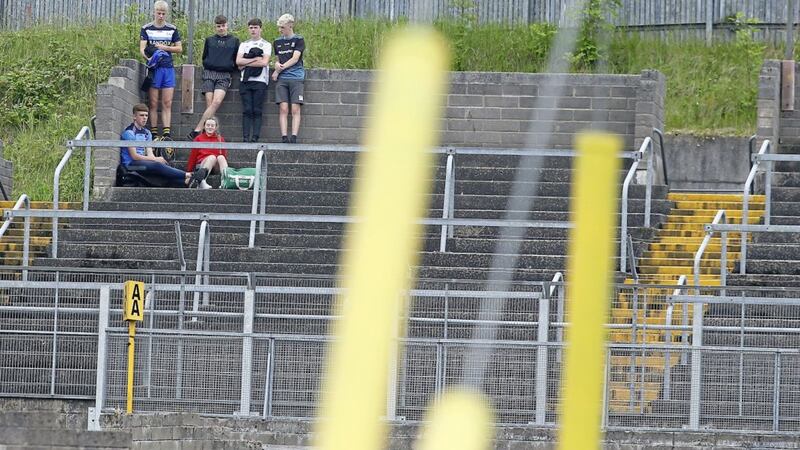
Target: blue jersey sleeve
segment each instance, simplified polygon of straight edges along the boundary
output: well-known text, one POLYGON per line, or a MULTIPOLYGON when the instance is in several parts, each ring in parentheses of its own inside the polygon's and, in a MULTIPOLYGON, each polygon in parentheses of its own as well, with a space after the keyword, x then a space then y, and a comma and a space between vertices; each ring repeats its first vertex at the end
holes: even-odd
POLYGON ((121 134, 121 139, 124 140, 130 140, 135 141, 136 139, 135 134, 133 130, 127 129, 121 134))
POLYGON ((305 49, 305 42, 303 37, 299 36, 297 36, 295 41, 295 45, 293 49, 294 51, 298 51, 302 54, 304 53, 305 49))
POLYGON ((179 30, 176 27, 172 35, 172 43, 176 43, 181 41, 181 38, 179 30))

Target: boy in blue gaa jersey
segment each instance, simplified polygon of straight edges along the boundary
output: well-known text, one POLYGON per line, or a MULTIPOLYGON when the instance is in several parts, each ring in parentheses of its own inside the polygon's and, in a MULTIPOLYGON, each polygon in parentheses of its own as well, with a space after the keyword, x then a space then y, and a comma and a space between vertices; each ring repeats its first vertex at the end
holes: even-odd
POLYGON ((194 188, 200 181, 205 179, 208 173, 206 169, 201 168, 192 173, 179 170, 168 165, 163 157, 155 156, 151 147, 144 147, 144 142, 152 141, 152 133, 145 127, 149 114, 147 105, 137 103, 133 108, 133 122, 121 132, 121 140, 141 142, 140 146, 120 147, 120 164, 130 171, 136 172, 142 175, 155 175, 168 180, 172 184, 184 184, 194 188))
POLYGON ((272 78, 276 82, 275 89, 276 102, 279 106, 279 122, 283 143, 296 143, 300 125, 301 113, 301 105, 305 102, 303 97, 305 72, 303 62, 303 54, 305 50, 305 42, 303 37, 294 33, 294 17, 289 14, 284 14, 278 19, 277 24, 280 35, 274 42, 273 46, 277 59, 275 63, 272 78), (291 103, 292 119, 292 132, 291 137, 287 136, 289 105, 291 103))
POLYGON ((175 85, 176 85, 172 53, 182 53, 182 46, 180 34, 175 25, 165 22, 169 7, 166 1, 161 0, 154 2, 154 20, 141 28, 140 35, 140 52, 153 72, 153 80, 148 92, 150 120, 152 132, 158 137, 158 110, 160 97, 162 123, 162 135, 165 139, 170 140, 171 111, 175 85))

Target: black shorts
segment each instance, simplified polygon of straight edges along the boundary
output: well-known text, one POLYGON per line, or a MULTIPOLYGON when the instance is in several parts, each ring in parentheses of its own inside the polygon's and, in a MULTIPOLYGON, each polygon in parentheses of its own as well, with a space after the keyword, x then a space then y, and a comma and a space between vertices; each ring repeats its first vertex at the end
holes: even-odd
POLYGON ((220 90, 227 91, 231 84, 232 78, 231 73, 214 71, 212 70, 204 69, 202 76, 201 93, 213 92, 216 90, 220 90))
POLYGON ((304 104, 304 80, 290 80, 278 79, 275 86, 275 102, 278 103, 304 104))

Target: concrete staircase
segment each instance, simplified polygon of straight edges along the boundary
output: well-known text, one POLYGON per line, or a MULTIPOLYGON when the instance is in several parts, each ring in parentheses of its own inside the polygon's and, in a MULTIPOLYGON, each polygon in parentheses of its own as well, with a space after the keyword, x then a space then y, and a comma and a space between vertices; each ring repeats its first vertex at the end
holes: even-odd
MULTIPOLYGON (((16 218, 0 241, 0 265, 20 265, 23 257, 24 229, 24 221, 16 218)), ((35 258, 46 257, 51 240, 51 232, 52 228, 50 219, 44 219, 32 218, 30 232, 29 265, 35 258)), ((34 201, 30 206, 34 209, 52 209, 53 203, 34 201)), ((13 208, 16 201, 0 201, 0 214, 13 208)), ((77 209, 81 207, 80 203, 60 202, 60 209, 77 209)))
MULTIPOLYGON (((680 342, 681 333, 647 328, 651 325, 664 325, 667 319, 667 307, 663 297, 672 293, 673 285, 681 275, 686 276, 687 284, 694 284, 693 264, 695 255, 706 235, 703 226, 712 222, 718 211, 722 209, 726 211, 727 223, 741 223, 742 211, 742 196, 733 194, 670 193, 667 198, 675 205, 638 262, 639 283, 654 286, 639 292, 635 299, 631 292, 622 292, 612 307, 611 322, 618 324, 634 324, 638 331, 611 331, 609 341, 615 343, 659 343, 680 342)), ((667 365, 665 352, 650 352, 648 356, 618 356, 614 358, 609 391, 610 411, 622 414, 637 414, 643 411, 653 412, 652 402, 660 398, 664 371, 678 362, 678 354, 671 355, 667 365)), ((701 261, 700 285, 718 286, 720 282, 721 238, 713 237, 701 261)), ((729 233, 727 269, 730 273, 740 256, 739 233, 729 233)), ((752 196, 749 203, 749 223, 760 223, 764 212, 764 196, 752 196)), ((693 311, 692 305, 675 305, 672 314, 672 324, 679 325, 686 306, 690 318, 693 311)), ((634 278, 627 278, 624 283, 633 284, 634 278)))

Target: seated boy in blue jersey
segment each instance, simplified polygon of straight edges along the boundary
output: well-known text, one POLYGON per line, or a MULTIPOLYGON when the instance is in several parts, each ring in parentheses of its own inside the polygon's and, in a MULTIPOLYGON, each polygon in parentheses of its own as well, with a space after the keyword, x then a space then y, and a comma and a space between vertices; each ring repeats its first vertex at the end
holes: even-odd
MULTIPOLYGON (((186 172, 169 166, 164 158, 155 156, 151 147, 120 147, 120 164, 128 170, 136 172, 144 176, 156 176, 162 178, 171 186, 178 186, 187 185, 191 187, 196 187, 198 183, 206 178, 208 170, 201 168, 192 173, 186 172)), ((133 108, 133 123, 124 129, 121 135, 121 140, 144 142, 152 141, 152 134, 145 126, 148 120, 149 112, 147 105, 137 103, 133 108)))

